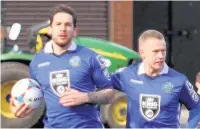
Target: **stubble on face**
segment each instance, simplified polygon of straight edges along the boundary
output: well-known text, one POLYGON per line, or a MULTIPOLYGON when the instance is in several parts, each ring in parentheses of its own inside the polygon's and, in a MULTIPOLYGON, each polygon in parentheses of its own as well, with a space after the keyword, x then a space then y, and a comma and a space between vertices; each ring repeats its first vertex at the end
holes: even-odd
POLYGON ((50 28, 51 30, 52 35, 52 39, 55 43, 57 46, 62 47, 66 47, 70 46, 72 40, 75 34, 76 28, 74 28, 73 22, 73 18, 70 14, 62 12, 61 12, 59 13, 58 13, 54 16, 52 24, 50 28))
POLYGON ((145 40, 141 47, 141 56, 146 67, 146 69, 147 69, 153 73, 153 72, 157 72, 156 73, 161 71, 164 65, 166 54, 166 43, 164 41, 154 38, 149 38, 145 40))

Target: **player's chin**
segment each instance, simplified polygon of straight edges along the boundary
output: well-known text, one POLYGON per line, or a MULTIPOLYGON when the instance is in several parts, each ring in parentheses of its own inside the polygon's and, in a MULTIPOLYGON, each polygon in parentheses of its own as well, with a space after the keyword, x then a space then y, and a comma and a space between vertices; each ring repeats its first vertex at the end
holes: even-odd
POLYGON ((163 68, 164 64, 165 63, 156 63, 155 65, 154 63, 154 68, 158 70, 163 68))
POLYGON ((69 44, 68 40, 60 40, 57 42, 57 45, 61 46, 59 47, 64 47, 69 44))

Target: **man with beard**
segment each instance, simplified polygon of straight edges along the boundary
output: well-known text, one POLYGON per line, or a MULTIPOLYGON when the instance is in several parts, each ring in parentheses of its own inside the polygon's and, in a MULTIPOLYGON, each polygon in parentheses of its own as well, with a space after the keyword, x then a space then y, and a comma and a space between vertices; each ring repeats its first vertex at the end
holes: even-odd
POLYGON ((199 97, 193 88, 192 84, 188 81, 187 77, 180 73, 168 67, 165 62, 166 54, 166 43, 163 35, 159 32, 155 30, 147 30, 140 35, 139 42, 139 52, 142 61, 119 70, 115 74, 111 75, 111 79, 113 83, 114 88, 119 90, 125 92, 128 100, 127 119, 126 127, 129 128, 180 128, 180 122, 179 124, 181 104, 184 104, 190 112, 190 114, 188 122, 187 127, 197 127, 197 124, 200 120, 200 101, 199 97))
MULTIPOLYGON (((30 72, 31 78, 35 80, 39 83, 44 94, 44 98, 46 106, 46 113, 43 121, 46 128, 102 128, 103 126, 100 120, 99 116, 99 112, 95 105, 96 104, 106 104, 112 102, 113 93, 112 84, 110 78, 107 74, 107 70, 105 66, 102 62, 102 57, 93 51, 85 47, 77 45, 72 41, 73 37, 77 35, 76 21, 77 21, 75 10, 70 7, 66 5, 61 4, 56 6, 51 10, 50 23, 49 31, 53 39, 45 45, 44 49, 35 56, 30 64, 30 72), (100 89, 97 92, 96 89, 100 89)), ((33 110, 26 105, 24 103, 17 107, 14 105, 11 99, 11 108, 16 117, 22 118, 30 114, 33 110)))

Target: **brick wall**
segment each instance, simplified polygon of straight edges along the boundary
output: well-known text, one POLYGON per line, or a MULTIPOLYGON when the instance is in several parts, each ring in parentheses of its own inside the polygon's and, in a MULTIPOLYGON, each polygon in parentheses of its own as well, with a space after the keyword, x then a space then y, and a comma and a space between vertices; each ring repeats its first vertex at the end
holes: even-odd
POLYGON ((116 42, 124 46, 128 47, 132 49, 133 47, 133 2, 131 1, 111 1, 109 4, 110 13, 109 16, 110 20, 109 18, 109 35, 110 35, 109 39, 114 42, 116 42))

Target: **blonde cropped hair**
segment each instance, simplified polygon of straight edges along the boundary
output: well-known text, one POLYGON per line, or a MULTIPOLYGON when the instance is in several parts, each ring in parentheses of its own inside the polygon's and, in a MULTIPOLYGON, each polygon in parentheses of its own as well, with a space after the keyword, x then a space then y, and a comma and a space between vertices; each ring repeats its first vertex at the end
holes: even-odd
POLYGON ((138 40, 139 44, 139 46, 143 45, 144 41, 149 38, 153 38, 165 41, 164 35, 160 32, 156 30, 147 30, 143 32, 140 36, 138 40))

